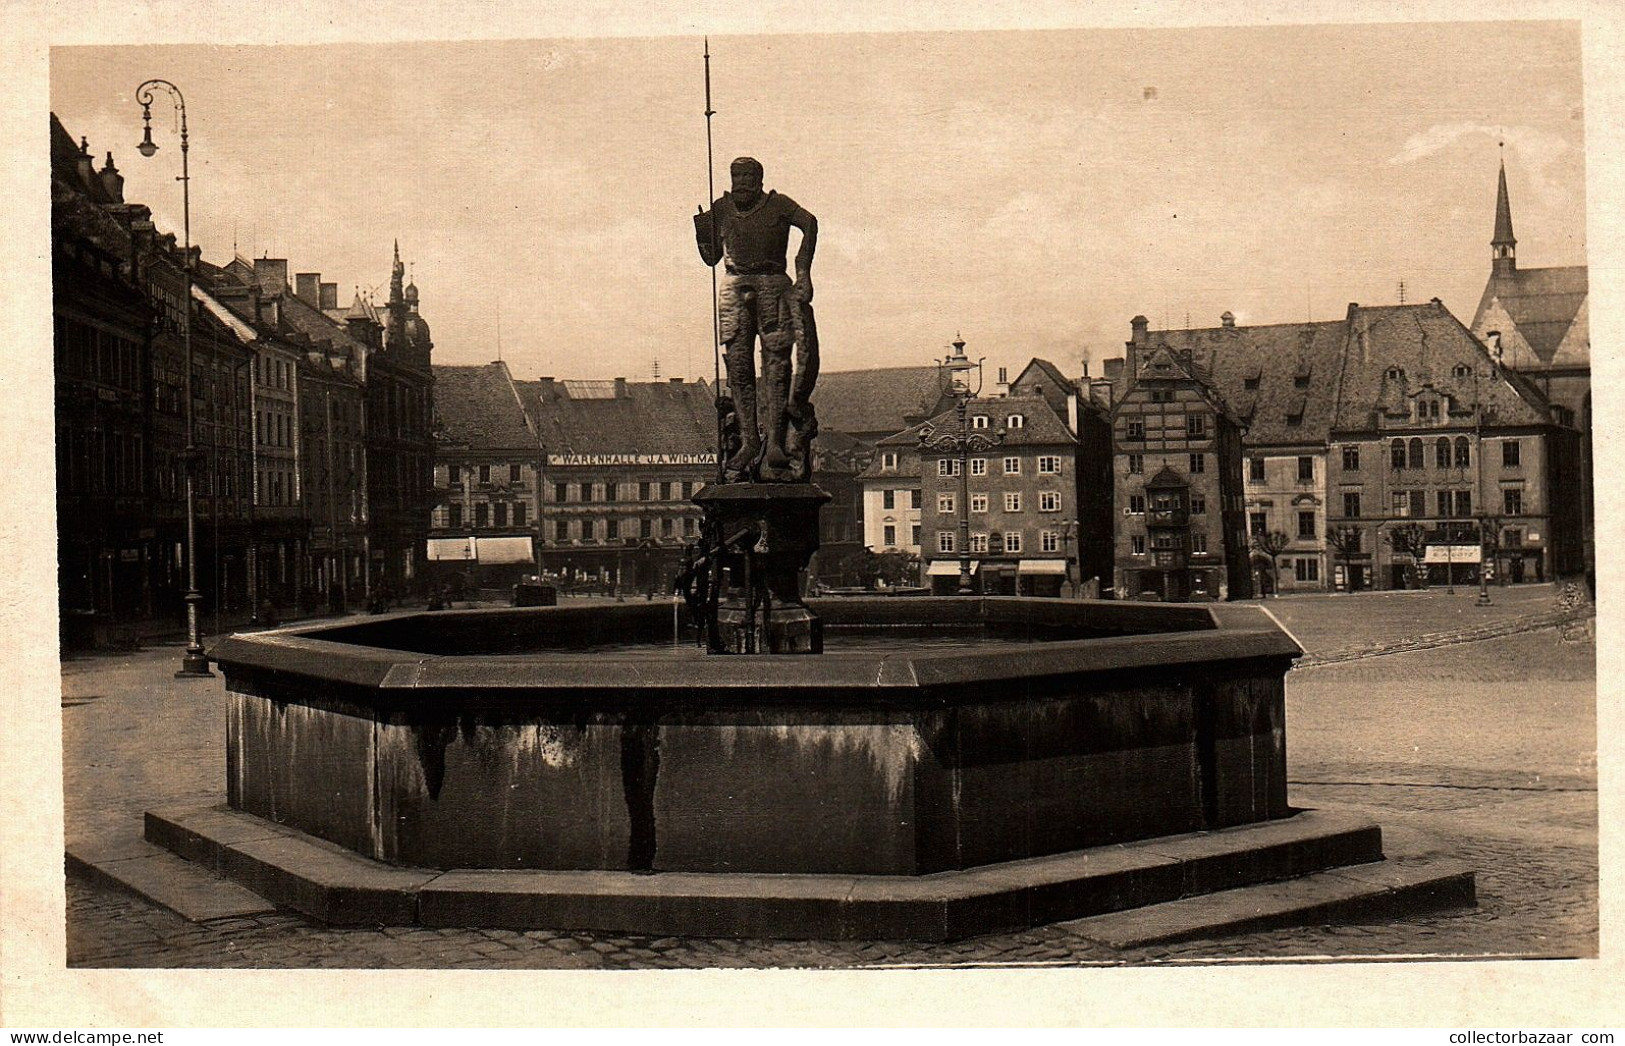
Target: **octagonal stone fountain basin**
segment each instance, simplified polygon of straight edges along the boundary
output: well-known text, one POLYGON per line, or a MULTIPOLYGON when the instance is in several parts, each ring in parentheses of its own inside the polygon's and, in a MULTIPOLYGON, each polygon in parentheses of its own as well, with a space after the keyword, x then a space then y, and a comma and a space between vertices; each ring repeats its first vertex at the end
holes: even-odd
POLYGON ((659 603, 400 614, 229 637, 212 651, 228 689, 227 797, 230 806, 392 864, 434 869, 564 869, 920 875, 1287 816, 1283 676, 1302 649, 1260 608, 1235 605, 1180 606, 956 597, 813 601, 824 623, 826 653, 816 656, 706 656, 695 649, 676 608, 659 603))

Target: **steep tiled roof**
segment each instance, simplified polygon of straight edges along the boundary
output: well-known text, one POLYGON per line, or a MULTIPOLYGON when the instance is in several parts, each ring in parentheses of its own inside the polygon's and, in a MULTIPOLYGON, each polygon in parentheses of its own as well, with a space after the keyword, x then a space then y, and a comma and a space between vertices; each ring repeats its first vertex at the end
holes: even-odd
POLYGON ((367 348, 351 336, 345 326, 329 317, 326 313, 293 294, 282 294, 281 299, 280 318, 291 328, 307 337, 313 342, 329 342, 337 350, 344 352, 354 360, 362 360, 367 348))
POLYGON ((438 442, 465 445, 475 450, 521 448, 536 449, 538 440, 528 425, 525 413, 505 365, 499 362, 478 366, 434 365, 436 432, 438 442))
POLYGON ((1190 352, 1195 373, 1208 379, 1232 414, 1247 427, 1247 443, 1252 446, 1288 445, 1325 442, 1333 421, 1336 397, 1325 393, 1335 388, 1345 333, 1343 321, 1151 332, 1152 344, 1166 344, 1177 353, 1190 352), (1300 378, 1309 381, 1308 389, 1299 387, 1300 378))
POLYGON ((1586 300, 1588 292, 1588 270, 1586 265, 1515 270, 1509 274, 1491 277, 1482 296, 1474 321, 1475 328, 1493 300, 1499 300, 1525 340, 1543 362, 1551 361, 1586 300))
MULTIPOLYGON (((971 400, 966 415, 972 420, 981 415, 989 418, 989 428, 971 430, 991 435, 1003 429, 1004 437, 1001 447, 1016 447, 1038 445, 1051 446, 1076 442, 1065 423, 1042 395, 1026 396, 1012 396, 971 400), (1009 428, 1006 423, 1011 414, 1020 414, 1024 419, 1020 428, 1009 428)), ((917 425, 879 441, 879 447, 917 447, 920 432, 927 424, 939 432, 957 428, 956 413, 950 409, 934 416, 924 423, 917 425)))
POLYGON ((817 412, 820 429, 833 429, 860 436, 881 436, 901 431, 910 423, 905 419, 925 417, 936 412, 941 404, 940 376, 936 366, 875 368, 868 370, 820 373, 812 396, 817 412))
POLYGON ((572 396, 563 381, 516 381, 524 408, 534 420, 544 453, 621 454, 714 453, 716 449, 716 417, 713 394, 705 382, 626 382, 616 395, 606 398, 579 398, 572 396))
POLYGON ((1339 432, 1376 429, 1379 412, 1403 409, 1406 399, 1428 384, 1465 408, 1482 402, 1485 422, 1498 425, 1550 424, 1550 412, 1542 398, 1512 371, 1494 367, 1486 349, 1442 304, 1429 304, 1355 308, 1350 316, 1341 379, 1336 388, 1337 407, 1332 427, 1339 432))

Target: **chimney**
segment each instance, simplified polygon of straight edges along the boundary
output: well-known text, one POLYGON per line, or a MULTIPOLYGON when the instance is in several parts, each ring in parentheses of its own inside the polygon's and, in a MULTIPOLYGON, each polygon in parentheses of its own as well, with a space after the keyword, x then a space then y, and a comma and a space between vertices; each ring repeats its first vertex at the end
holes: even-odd
POLYGON ((1221 327, 1226 328, 1233 328, 1235 325, 1235 318, 1233 313, 1227 310, 1221 316, 1221 327))
POLYGON ((112 203, 124 203, 122 192, 124 179, 116 167, 110 150, 106 155, 104 167, 100 175, 103 186, 112 203))
POLYGON ((1137 315, 1131 319, 1131 344, 1138 346, 1145 346, 1148 342, 1148 333, 1149 319, 1143 315, 1137 315))
POLYGON ((334 283, 319 283, 319 308, 324 311, 337 310, 337 301, 338 285, 334 283))
POLYGON ((297 297, 314 307, 320 308, 320 273, 300 273, 295 276, 295 292, 297 297))
POLYGON ((81 137, 79 148, 79 154, 76 158, 78 176, 83 184, 88 189, 92 187, 94 170, 93 159, 90 155, 87 138, 81 137))
POLYGON ((1089 381, 1089 392, 1091 401, 1100 408, 1107 410, 1111 410, 1114 400, 1113 382, 1108 378, 1100 378, 1089 381))
POLYGON ((1010 391, 1007 368, 1000 366, 997 372, 997 379, 994 392, 994 398, 1000 398, 1007 397, 1010 391))
POLYGON ((627 379, 623 377, 617 377, 614 380, 615 398, 619 399, 626 398, 627 394, 627 379))
POLYGON ((286 290, 288 283, 288 264, 286 259, 275 259, 262 257, 254 260, 254 269, 257 282, 265 293, 274 295, 286 290))

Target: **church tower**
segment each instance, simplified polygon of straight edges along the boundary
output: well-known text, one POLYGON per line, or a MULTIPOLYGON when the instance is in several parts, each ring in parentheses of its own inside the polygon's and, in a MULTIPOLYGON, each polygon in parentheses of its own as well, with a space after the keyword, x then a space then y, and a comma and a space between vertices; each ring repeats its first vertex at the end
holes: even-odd
POLYGON ((1492 277, 1512 276, 1516 273, 1515 239, 1512 225, 1504 162, 1504 158, 1500 165, 1494 234, 1492 241, 1492 277))
POLYGON ((403 286, 405 269, 400 256, 398 238, 394 243, 393 265, 390 286, 390 292, 386 310, 387 319, 385 343, 387 348, 399 351, 404 345, 407 308, 404 297, 403 286))

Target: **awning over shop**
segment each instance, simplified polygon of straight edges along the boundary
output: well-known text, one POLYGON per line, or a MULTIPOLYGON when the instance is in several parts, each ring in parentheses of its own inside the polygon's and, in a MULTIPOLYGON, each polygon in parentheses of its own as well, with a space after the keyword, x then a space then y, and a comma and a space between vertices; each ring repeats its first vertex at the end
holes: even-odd
POLYGON ((475 559, 474 539, 470 537, 458 538, 429 538, 427 544, 427 558, 431 561, 469 561, 475 559))
POLYGON ((1479 545, 1428 545, 1425 551, 1424 562, 1430 564, 1443 564, 1456 563, 1471 564, 1480 562, 1481 550, 1479 545))
MULTIPOLYGON (((960 572, 960 562, 956 560, 938 560, 930 561, 926 573, 930 577, 950 576, 957 576, 960 572)), ((970 562, 971 574, 977 574, 980 564, 978 560, 972 559, 970 562)))
POLYGON ((1017 573, 1022 576, 1040 575, 1063 576, 1067 573, 1067 562, 1061 559, 1024 559, 1019 562, 1017 573))
POLYGON ((528 536, 500 536, 498 537, 479 537, 475 539, 475 557, 481 564, 502 564, 528 562, 532 561, 532 542, 528 536))

